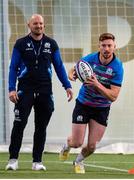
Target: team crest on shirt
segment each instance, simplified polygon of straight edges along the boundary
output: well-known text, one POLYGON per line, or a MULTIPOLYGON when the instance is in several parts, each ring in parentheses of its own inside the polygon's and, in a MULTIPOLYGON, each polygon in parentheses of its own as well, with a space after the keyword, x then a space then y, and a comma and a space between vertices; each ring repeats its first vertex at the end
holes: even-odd
POLYGON ((106 74, 111 75, 112 75, 113 71, 113 69, 112 68, 108 68, 106 71, 106 74))
POLYGON ((27 46, 30 47, 31 43, 27 43, 27 46))
POLYGON ((27 43, 27 46, 26 51, 33 50, 33 47, 31 47, 31 43, 27 43))
POLYGON ((50 43, 48 42, 47 41, 44 45, 43 53, 44 51, 44 53, 48 53, 51 54, 50 43))
POLYGON ((45 48, 50 48, 50 43, 48 42, 47 41, 44 45, 45 48))

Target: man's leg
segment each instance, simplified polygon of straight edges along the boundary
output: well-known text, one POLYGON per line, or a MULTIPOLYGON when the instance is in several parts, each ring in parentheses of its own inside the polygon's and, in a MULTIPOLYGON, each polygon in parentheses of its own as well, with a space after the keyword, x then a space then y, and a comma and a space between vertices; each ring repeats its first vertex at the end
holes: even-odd
POLYGON ((42 154, 43 152, 46 139, 46 130, 51 117, 52 113, 54 110, 54 106, 53 101, 51 96, 47 96, 45 95, 39 94, 36 98, 34 105, 35 115, 35 129, 34 136, 33 153, 33 162, 41 162, 42 160, 42 154))
POLYGON ((88 142, 86 146, 82 148, 81 153, 77 154, 79 155, 77 156, 74 164, 75 164, 75 172, 78 173, 85 173, 85 171, 84 166, 82 162, 83 160, 94 152, 96 148, 96 144, 101 140, 104 134, 106 128, 107 127, 100 124, 93 120, 90 120, 89 124, 88 125, 89 129, 88 138, 88 142))
POLYGON ((27 123, 27 120, 29 115, 31 111, 32 105, 32 94, 28 94, 21 96, 18 102, 15 106, 14 111, 15 117, 11 134, 11 140, 9 148, 9 154, 10 154, 9 158, 9 162, 7 166, 6 167, 7 171, 9 169, 16 170, 18 166, 18 162, 17 161, 22 142, 23 134, 24 129, 27 123))
POLYGON ((96 145, 102 138, 104 134, 106 127, 106 126, 100 124, 94 120, 90 120, 89 124, 88 125, 89 131, 88 135, 88 139, 87 146, 85 147, 83 147, 81 152, 84 157, 86 157, 93 153, 96 149, 96 145))
POLYGON ((14 159, 13 158, 17 159, 18 157, 19 152, 21 145, 23 136, 23 132, 25 127, 27 123, 28 117, 31 111, 32 106, 33 96, 32 94, 24 94, 22 98, 21 96, 20 99, 16 105, 15 106, 14 112, 15 116, 15 117, 12 130, 11 137, 11 142, 9 147, 10 159, 14 159))
POLYGON ((77 148, 81 146, 83 144, 85 135, 86 129, 87 124, 78 124, 72 123, 72 135, 68 137, 66 144, 64 145, 62 150, 61 151, 59 155, 59 159, 61 160, 65 160, 63 161, 67 160, 67 159, 69 156, 69 152, 71 148, 77 148))

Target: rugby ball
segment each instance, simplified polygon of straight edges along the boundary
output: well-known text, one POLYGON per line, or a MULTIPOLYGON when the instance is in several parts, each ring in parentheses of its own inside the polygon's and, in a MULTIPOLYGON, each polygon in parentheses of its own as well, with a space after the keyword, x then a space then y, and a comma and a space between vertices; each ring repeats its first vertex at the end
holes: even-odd
POLYGON ((91 77, 92 74, 93 76, 93 72, 92 68, 89 63, 86 62, 82 60, 78 61, 78 62, 75 67, 76 74, 79 80, 84 83, 85 81, 86 83, 87 78, 91 77))

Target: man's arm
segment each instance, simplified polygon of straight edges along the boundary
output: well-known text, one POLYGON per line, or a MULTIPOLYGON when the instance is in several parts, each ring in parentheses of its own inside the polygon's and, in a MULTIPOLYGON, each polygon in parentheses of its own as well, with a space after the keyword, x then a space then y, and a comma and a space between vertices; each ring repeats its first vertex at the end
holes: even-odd
POLYGON ((9 70, 9 97, 10 101, 14 102, 12 103, 17 103, 18 97, 16 90, 16 85, 17 77, 18 67, 20 63, 20 54, 18 50, 14 48, 13 51, 10 65, 9 70))
POLYGON ((56 50, 54 54, 54 58, 53 63, 56 73, 59 79, 66 91, 68 99, 68 101, 71 101, 73 97, 73 94, 71 84, 68 79, 66 71, 64 66, 60 55, 60 51, 58 50, 56 50))
POLYGON ((99 84, 96 88, 101 94, 111 101, 114 102, 117 98, 119 94, 120 90, 121 87, 113 85, 110 86, 110 89, 106 88, 101 84, 99 84))
POLYGON ((91 78, 90 77, 86 83, 87 84, 91 85, 89 86, 94 86, 95 88, 98 92, 109 100, 113 102, 116 100, 119 94, 120 90, 121 87, 119 86, 111 85, 109 90, 108 88, 107 88, 100 83, 97 79, 95 75, 94 74, 91 78))
POLYGON ((17 77, 18 67, 20 63, 20 54, 18 50, 14 48, 13 51, 11 59, 11 62, 9 68, 9 91, 15 91, 16 89, 16 83, 17 77))
POLYGON ((63 86, 65 89, 70 88, 71 88, 71 85, 68 79, 66 71, 62 61, 61 56, 59 50, 56 50, 54 54, 54 58, 53 63, 56 73, 63 86))

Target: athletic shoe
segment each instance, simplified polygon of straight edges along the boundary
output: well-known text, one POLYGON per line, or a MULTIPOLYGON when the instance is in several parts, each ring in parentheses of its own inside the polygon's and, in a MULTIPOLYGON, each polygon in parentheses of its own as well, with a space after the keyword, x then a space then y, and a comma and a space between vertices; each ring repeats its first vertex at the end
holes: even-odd
POLYGON ((41 163, 43 162, 33 162, 32 166, 32 170, 33 170, 37 171, 42 170, 46 171, 46 167, 41 163))
POLYGON ((78 163, 74 161, 73 163, 74 167, 74 169, 75 173, 80 174, 84 174, 85 172, 85 170, 83 162, 80 162, 78 163))
POLYGON ((66 148, 65 145, 64 145, 59 155, 59 160, 60 160, 64 161, 68 159, 70 150, 70 148, 66 148))
POLYGON ((129 170, 128 169, 128 174, 134 174, 134 168, 133 168, 129 170))
POLYGON ((5 169, 8 170, 17 170, 18 168, 18 160, 16 159, 10 159, 5 169))

